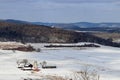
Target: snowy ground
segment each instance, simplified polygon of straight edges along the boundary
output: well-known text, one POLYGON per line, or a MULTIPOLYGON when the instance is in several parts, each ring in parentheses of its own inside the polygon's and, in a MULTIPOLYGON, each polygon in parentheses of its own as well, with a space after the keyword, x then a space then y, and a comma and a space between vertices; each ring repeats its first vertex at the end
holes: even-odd
POLYGON ((116 39, 116 40, 113 41, 119 43, 120 43, 120 39, 116 39))
POLYGON ((43 45, 45 44, 31 44, 36 48, 41 48, 41 52, 23 52, 17 51, 14 53, 15 52, 8 50, 10 51, 4 50, 0 50, 0 80, 21 80, 24 78, 39 78, 45 75, 52 75, 65 76, 69 76, 75 71, 80 71, 84 66, 85 65, 90 65, 97 69, 98 73, 99 75, 100 73, 100 80, 120 80, 120 49, 118 48, 103 46, 100 48, 88 48, 84 49, 76 48, 51 48, 53 49, 48 48, 44 48, 43 45), (36 60, 39 63, 45 60, 46 61, 50 64, 58 66, 57 67, 57 69, 40 69, 40 71, 36 73, 32 73, 29 71, 23 71, 18 69, 17 66, 16 61, 19 59, 27 59, 31 61, 32 61, 36 60))

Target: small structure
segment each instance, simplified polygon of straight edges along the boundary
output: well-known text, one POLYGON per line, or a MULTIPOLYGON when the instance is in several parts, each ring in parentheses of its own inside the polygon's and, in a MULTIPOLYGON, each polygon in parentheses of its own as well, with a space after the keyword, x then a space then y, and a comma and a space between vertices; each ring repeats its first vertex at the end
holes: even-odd
POLYGON ((33 69, 33 65, 31 64, 27 65, 25 65, 25 66, 21 68, 21 70, 28 71, 34 70, 33 69))
POLYGON ((33 67, 33 71, 37 71, 37 72, 41 70, 38 68, 38 64, 37 61, 34 61, 33 67))
POLYGON ((39 63, 41 64, 43 69, 55 68, 58 68, 55 66, 49 65, 48 66, 46 61, 41 62, 43 63, 39 63))
POLYGON ((26 59, 20 59, 17 61, 18 67, 18 68, 22 68, 26 65, 28 64, 28 60, 26 59))
POLYGON ((34 66, 30 63, 29 63, 27 59, 22 59, 17 61, 18 67, 19 69, 24 70, 34 70, 32 69, 33 67, 34 66))

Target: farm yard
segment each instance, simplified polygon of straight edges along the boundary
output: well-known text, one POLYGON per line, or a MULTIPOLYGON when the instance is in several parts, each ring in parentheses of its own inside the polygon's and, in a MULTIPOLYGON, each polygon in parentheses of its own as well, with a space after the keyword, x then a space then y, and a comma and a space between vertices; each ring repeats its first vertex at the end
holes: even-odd
MULTIPOLYGON (((40 52, 33 51, 31 52, 27 52, 17 51, 16 49, 15 53, 13 50, 0 50, 0 80, 9 80, 7 79, 16 80, 42 80, 40 79, 47 80, 85 80, 79 78, 79 74, 76 73, 80 73, 86 71, 84 70, 89 70, 90 73, 95 72, 95 73, 99 79, 93 79, 96 80, 120 80, 120 49, 118 48, 111 47, 99 45, 102 47, 88 47, 84 48, 74 47, 70 48, 64 47, 66 48, 61 47, 53 48, 47 48, 43 46, 49 44, 35 43, 37 44, 29 43, 36 49, 40 48, 40 52), (28 70, 26 71, 19 69, 17 63, 18 60, 22 60, 25 59, 32 64, 34 64, 34 61, 37 61, 37 68, 40 70, 38 71, 28 70), (47 65, 50 66, 56 66, 56 68, 48 68, 46 69, 42 68, 41 64, 39 63, 46 61, 47 65), (57 79, 58 78, 60 79, 57 79)), ((91 77, 93 76, 91 75, 90 75, 91 77)), ((80 42, 79 44, 81 44, 80 42)))

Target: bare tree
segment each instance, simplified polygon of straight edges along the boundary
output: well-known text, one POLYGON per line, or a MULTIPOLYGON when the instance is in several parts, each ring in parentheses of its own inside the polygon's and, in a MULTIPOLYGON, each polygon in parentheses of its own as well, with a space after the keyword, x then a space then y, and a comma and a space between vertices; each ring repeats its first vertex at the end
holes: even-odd
POLYGON ((44 61, 40 63, 42 67, 44 67, 48 64, 46 63, 48 62, 44 61))
POLYGON ((20 64, 24 64, 24 67, 28 62, 28 60, 26 59, 21 59, 17 61, 18 67, 20 64))
POLYGON ((73 80, 99 80, 100 78, 100 76, 98 74, 96 69, 93 69, 93 66, 85 65, 82 69, 82 70, 78 72, 74 72, 73 78, 74 76, 73 80))

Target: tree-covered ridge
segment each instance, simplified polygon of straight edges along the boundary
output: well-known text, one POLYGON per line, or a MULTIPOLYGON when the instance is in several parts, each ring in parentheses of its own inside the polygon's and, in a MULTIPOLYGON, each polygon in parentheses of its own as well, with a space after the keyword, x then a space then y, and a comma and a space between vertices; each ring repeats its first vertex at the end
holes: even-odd
POLYGON ((10 22, 0 21, 0 41, 12 41, 27 42, 34 42, 38 43, 41 42, 56 43, 70 43, 85 42, 93 42, 105 45, 120 47, 120 44, 116 43, 113 43, 112 41, 104 39, 91 35, 87 33, 78 32, 65 30, 57 28, 53 28, 46 26, 41 25, 25 24, 12 23, 10 22))

